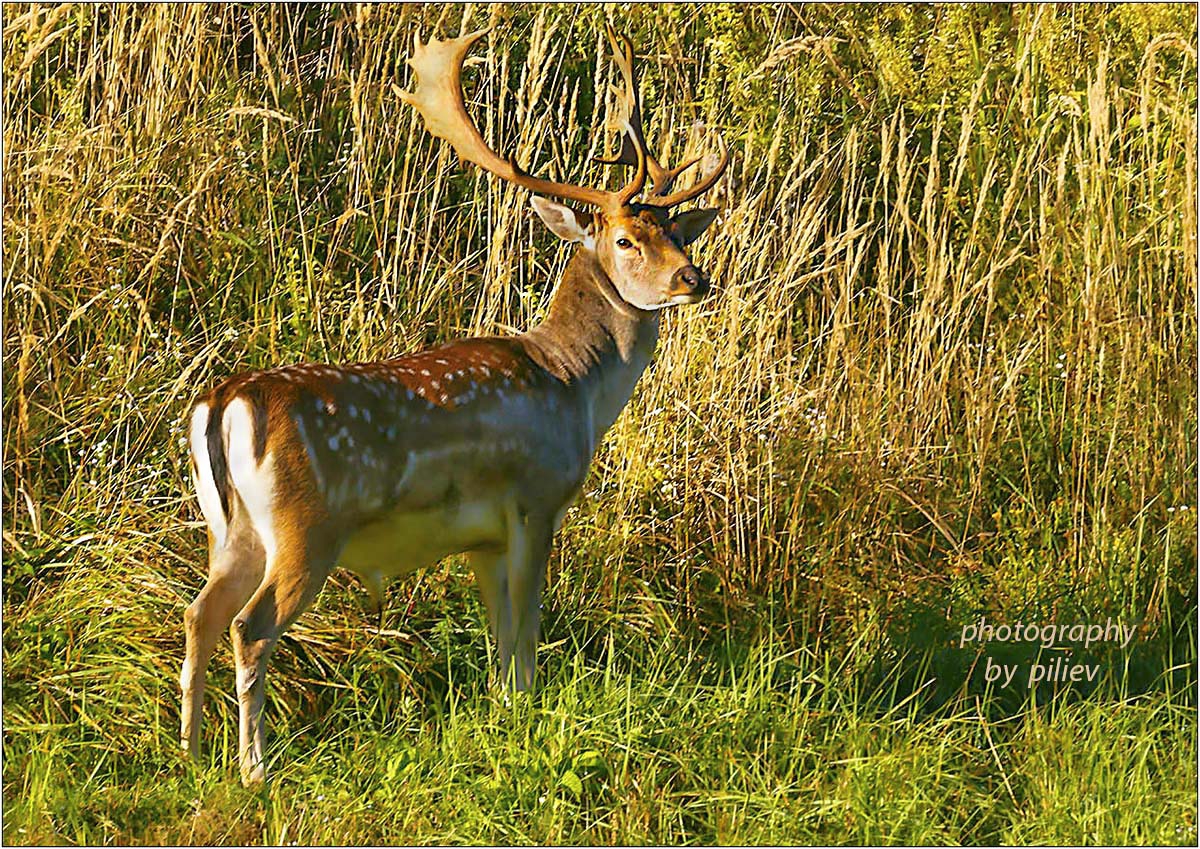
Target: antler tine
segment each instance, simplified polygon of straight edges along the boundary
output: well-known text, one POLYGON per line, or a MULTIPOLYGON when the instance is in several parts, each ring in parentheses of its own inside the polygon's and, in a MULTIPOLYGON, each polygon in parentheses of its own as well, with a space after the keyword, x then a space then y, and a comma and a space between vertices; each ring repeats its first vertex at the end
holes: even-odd
MULTIPOLYGON (((665 196, 648 198, 646 202, 651 205, 666 208, 677 206, 700 196, 712 188, 728 166, 730 159, 729 151, 722 142, 722 152, 720 161, 713 170, 692 187, 665 196)), ((686 167, 696 163, 700 159, 696 159, 689 162, 686 167)))
POLYGON ((622 138, 622 148, 618 156, 612 159, 599 159, 600 163, 636 165, 639 152, 644 154, 652 185, 650 192, 643 200, 644 204, 664 208, 677 206, 702 194, 712 187, 728 165, 729 155, 727 150, 723 150, 722 159, 715 170, 691 188, 671 194, 666 194, 680 175, 700 161, 699 156, 673 168, 665 168, 647 149, 640 115, 640 91, 637 84, 632 41, 623 34, 619 36, 610 24, 606 24, 607 33, 613 52, 613 59, 622 74, 628 94, 628 115, 626 131, 622 138))
POLYGON ((635 137, 632 131, 631 126, 627 121, 626 126, 627 131, 626 135, 634 138, 635 153, 637 166, 634 178, 629 184, 616 195, 618 202, 623 206, 628 204, 643 190, 646 181, 650 157, 645 148, 644 143, 640 136, 635 137))
POLYGON ((676 176, 662 167, 649 151, 645 142, 640 113, 640 95, 634 67, 634 54, 632 42, 623 34, 619 36, 611 25, 606 23, 606 32, 612 49, 614 62, 622 75, 625 86, 626 115, 625 130, 622 136, 622 148, 617 157, 610 159, 596 159, 603 164, 639 165, 639 160, 644 158, 646 168, 652 182, 651 195, 658 193, 676 176))
POLYGON ((614 203, 625 203, 621 195, 598 189, 536 178, 523 171, 512 158, 503 158, 488 147, 465 108, 461 80, 462 66, 467 52, 488 30, 484 29, 453 39, 439 40, 431 38, 427 44, 421 44, 419 32, 415 37, 412 55, 407 61, 416 74, 416 86, 413 92, 399 92, 402 100, 417 109, 430 133, 450 143, 462 161, 470 162, 505 180, 539 194, 549 195, 602 208, 611 208, 614 203))

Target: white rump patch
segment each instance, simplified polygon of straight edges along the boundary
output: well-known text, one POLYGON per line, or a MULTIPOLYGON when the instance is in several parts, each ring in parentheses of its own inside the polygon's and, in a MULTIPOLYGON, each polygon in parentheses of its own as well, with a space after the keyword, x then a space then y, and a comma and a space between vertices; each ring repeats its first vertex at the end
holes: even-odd
POLYGON ((269 451, 260 464, 255 461, 253 412, 249 403, 237 397, 227 406, 223 420, 227 458, 231 479, 266 552, 266 567, 270 569, 276 549, 273 519, 274 485, 273 462, 269 451))
POLYGON ((207 444, 206 431, 209 418, 209 408, 207 404, 200 404, 195 407, 190 424, 190 444, 194 466, 194 482, 202 514, 218 548, 224 544, 227 531, 227 523, 221 505, 219 494, 213 477, 207 444))

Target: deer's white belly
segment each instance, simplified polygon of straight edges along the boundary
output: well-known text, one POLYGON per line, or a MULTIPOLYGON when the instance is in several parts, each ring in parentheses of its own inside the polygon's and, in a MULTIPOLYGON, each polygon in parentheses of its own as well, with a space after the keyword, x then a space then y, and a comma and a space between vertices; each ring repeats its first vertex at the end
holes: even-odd
POLYGON ((438 561, 452 554, 474 549, 494 547, 504 548, 506 544, 505 509, 500 500, 463 501, 422 510, 397 510, 359 528, 345 544, 338 561, 340 565, 376 582, 384 578, 401 576, 438 561))

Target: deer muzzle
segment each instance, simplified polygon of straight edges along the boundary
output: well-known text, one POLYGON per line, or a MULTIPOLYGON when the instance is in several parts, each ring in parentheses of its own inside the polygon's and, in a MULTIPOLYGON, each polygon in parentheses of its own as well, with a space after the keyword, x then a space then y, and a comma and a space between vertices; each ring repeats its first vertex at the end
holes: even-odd
POLYGON ((708 280, 700 270, 690 264, 682 267, 673 275, 668 293, 673 303, 696 303, 702 299, 708 294, 710 287, 708 280))

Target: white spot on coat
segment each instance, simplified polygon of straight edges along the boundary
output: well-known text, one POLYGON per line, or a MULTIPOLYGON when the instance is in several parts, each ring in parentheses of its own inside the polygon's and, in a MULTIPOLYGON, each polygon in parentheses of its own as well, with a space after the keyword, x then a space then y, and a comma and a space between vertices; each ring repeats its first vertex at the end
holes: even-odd
POLYGON ((309 460, 309 465, 311 469, 319 491, 325 493, 325 484, 317 453, 307 435, 303 416, 297 415, 293 417, 299 438, 305 449, 309 460))

